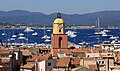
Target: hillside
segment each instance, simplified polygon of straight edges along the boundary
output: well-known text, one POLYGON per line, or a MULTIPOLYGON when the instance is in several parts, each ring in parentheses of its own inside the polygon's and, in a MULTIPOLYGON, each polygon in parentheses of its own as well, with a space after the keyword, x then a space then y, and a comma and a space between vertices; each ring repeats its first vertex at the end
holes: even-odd
MULTIPOLYGON (((74 25, 72 24, 79 25, 95 25, 95 19, 96 21, 98 16, 100 19, 100 25, 103 26, 113 26, 120 25, 120 11, 101 11, 99 12, 90 13, 84 14, 63 14, 62 12, 62 17, 65 21, 66 25, 74 25)), ((15 24, 17 23, 22 24, 35 24, 44 25, 42 24, 48 25, 52 25, 52 23, 56 17, 56 13, 53 13, 49 15, 43 14, 45 13, 37 12, 31 12, 23 10, 14 10, 10 11, 0 11, 0 22, 7 22, 15 24)))

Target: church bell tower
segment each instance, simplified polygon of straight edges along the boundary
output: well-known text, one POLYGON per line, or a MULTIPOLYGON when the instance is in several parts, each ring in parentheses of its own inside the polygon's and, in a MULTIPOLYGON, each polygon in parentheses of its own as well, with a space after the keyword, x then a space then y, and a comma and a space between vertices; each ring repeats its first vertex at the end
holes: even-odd
POLYGON ((61 14, 59 13, 58 12, 57 17, 54 21, 53 26, 53 32, 51 38, 52 38, 51 41, 51 47, 52 45, 51 51, 52 55, 56 57, 57 55, 58 57, 58 52, 62 49, 67 49, 68 47, 68 39, 66 34, 65 33, 65 25, 64 21, 61 17, 61 14))

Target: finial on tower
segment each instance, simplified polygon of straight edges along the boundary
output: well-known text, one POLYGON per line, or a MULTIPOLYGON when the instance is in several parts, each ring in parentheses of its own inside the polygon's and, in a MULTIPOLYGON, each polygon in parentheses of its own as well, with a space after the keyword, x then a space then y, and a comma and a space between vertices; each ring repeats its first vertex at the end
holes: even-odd
POLYGON ((58 12, 57 14, 57 18, 61 18, 61 13, 58 12))

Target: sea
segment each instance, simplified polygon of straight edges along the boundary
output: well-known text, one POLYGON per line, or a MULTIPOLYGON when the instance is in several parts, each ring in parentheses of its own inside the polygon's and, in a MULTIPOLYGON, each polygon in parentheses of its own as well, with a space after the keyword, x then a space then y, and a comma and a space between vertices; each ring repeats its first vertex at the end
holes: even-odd
MULTIPOLYGON (((3 43, 24 43, 28 44, 26 43, 41 44, 50 44, 51 42, 52 41, 46 42, 45 41, 45 40, 41 38, 45 35, 47 35, 51 37, 52 31, 52 29, 44 29, 46 30, 42 29, 34 29, 34 32, 24 32, 24 29, 1 29, 0 32, 0 39, 1 39, 3 43), (17 39, 20 37, 19 34, 19 33, 23 33, 24 34, 23 36, 27 38, 27 40, 25 39, 17 39), (10 40, 10 37, 11 39, 13 34, 17 35, 18 36, 14 39, 16 40, 10 40), (38 34, 38 36, 34 36, 31 34, 35 32, 39 33, 38 34), (4 33, 7 35, 2 35, 2 33, 4 33)), ((73 43, 77 45, 81 45, 80 43, 84 42, 88 44, 83 44, 87 46, 92 46, 96 44, 102 43, 106 41, 111 42, 112 40, 111 41, 110 37, 103 36, 99 36, 94 34, 96 30, 97 29, 75 29, 77 30, 71 29, 66 29, 65 32, 67 32, 69 30, 77 32, 75 33, 76 37, 72 38, 68 36, 68 41, 73 43)), ((108 35, 112 35, 118 37, 120 37, 120 30, 118 29, 106 29, 110 31, 111 32, 107 32, 108 35)), ((51 40, 51 38, 48 39, 51 40)), ((117 39, 120 40, 120 38, 117 39)), ((103 30, 102 28, 101 30, 103 30)))

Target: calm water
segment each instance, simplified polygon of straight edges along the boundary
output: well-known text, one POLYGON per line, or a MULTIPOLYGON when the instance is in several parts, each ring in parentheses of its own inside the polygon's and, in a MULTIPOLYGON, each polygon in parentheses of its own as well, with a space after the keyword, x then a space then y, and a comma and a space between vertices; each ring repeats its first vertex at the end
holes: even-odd
MULTIPOLYGON (((23 31, 25 30, 22 29, 13 29, 15 30, 11 29, 7 29, 6 28, 5 33, 8 35, 2 36, 2 34, 4 31, 5 30, 0 30, 0 38, 1 38, 3 42, 7 43, 8 42, 13 43, 17 42, 18 43, 24 43, 22 42, 27 43, 47 43, 45 44, 50 43, 52 42, 45 42, 44 39, 41 39, 42 36, 44 36, 44 30, 42 29, 34 29, 34 31, 38 33, 38 36, 32 36, 32 33, 34 32, 27 32, 29 33, 23 31), (18 39, 19 35, 17 34, 22 33, 23 33, 25 37, 29 38, 28 39, 28 41, 26 40, 22 40, 18 39), (12 40, 8 41, 7 39, 11 38, 13 34, 15 34, 18 36, 14 39, 16 40, 12 40)), ((74 38, 72 38, 68 37, 68 39, 69 41, 74 43, 77 44, 84 41, 89 44, 87 45, 90 46, 94 44, 97 44, 99 42, 108 41, 113 41, 108 38, 110 37, 106 37, 100 36, 100 40, 98 41, 98 36, 96 35, 94 35, 95 29, 78 29, 74 31, 78 32, 75 34, 78 35, 74 38)), ((106 34, 117 36, 119 36, 120 38, 120 30, 118 29, 108 29, 111 31, 106 34)), ((52 29, 51 31, 47 31, 46 29, 46 34, 49 36, 51 36, 52 33, 52 29)), ((67 31, 70 29, 65 30, 67 31)), ((120 39, 119 37, 118 39, 120 39)))

